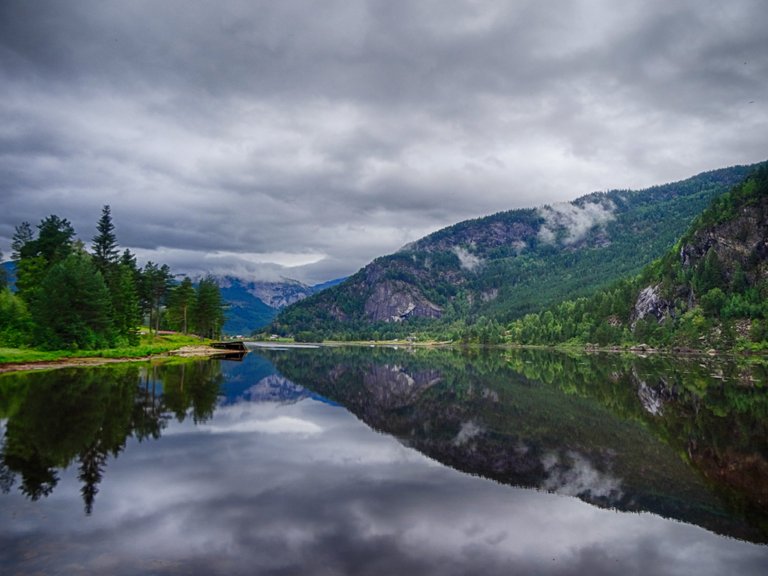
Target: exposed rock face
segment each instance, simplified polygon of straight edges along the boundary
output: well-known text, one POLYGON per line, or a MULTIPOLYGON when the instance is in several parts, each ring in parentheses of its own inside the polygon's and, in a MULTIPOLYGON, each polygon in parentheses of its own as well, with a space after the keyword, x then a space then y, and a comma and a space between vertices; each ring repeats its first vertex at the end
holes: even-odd
POLYGON ((517 244, 523 247, 537 234, 538 228, 526 222, 512 221, 507 221, 497 215, 485 219, 485 224, 481 226, 476 225, 476 221, 467 221, 403 246, 400 250, 406 252, 418 250, 424 250, 430 252, 449 251, 461 246, 467 246, 478 245, 486 247, 496 247, 517 244), (449 229, 450 235, 446 233, 449 229))
POLYGON ((366 317, 374 321, 399 322, 410 317, 433 318, 441 318, 442 310, 423 296, 415 287, 402 281, 392 280, 384 280, 374 286, 372 293, 366 301, 364 309, 366 317))
POLYGON ((746 274, 751 284, 755 284, 768 277, 768 198, 763 197, 757 202, 740 208, 738 213, 735 217, 717 225, 700 231, 681 247, 680 260, 684 268, 694 266, 704 258, 710 249, 716 253, 729 280, 737 263, 746 274))
POLYGON ((254 282, 248 285, 248 291, 268 305, 273 308, 282 308, 310 296, 313 292, 312 288, 297 281, 289 281, 287 282, 254 282))
POLYGON ((645 288, 640 292, 631 315, 630 322, 631 330, 635 329, 637 322, 650 315, 654 316, 660 323, 670 313, 671 307, 670 302, 661 297, 660 290, 660 285, 653 285, 645 288))

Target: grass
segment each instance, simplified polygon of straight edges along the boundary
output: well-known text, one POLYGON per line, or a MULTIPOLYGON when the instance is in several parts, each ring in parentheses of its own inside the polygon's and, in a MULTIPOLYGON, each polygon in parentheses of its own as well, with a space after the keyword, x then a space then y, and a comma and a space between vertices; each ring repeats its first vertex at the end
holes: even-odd
POLYGON ((156 336, 142 335, 139 345, 96 350, 62 350, 46 351, 29 348, 0 348, 0 364, 15 363, 24 363, 54 361, 69 358, 84 358, 91 357, 114 358, 134 358, 163 353, 189 345, 200 345, 209 342, 196 336, 177 334, 163 334, 156 336))

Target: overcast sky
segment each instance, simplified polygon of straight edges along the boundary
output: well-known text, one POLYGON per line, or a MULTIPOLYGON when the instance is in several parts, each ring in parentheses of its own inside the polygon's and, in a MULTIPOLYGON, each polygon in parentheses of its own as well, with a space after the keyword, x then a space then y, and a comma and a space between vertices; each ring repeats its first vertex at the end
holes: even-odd
POLYGON ((682 179, 702 171, 768 159, 768 6, 763 0, 519 1, 273 1, 97 0, 1 1, 0 6, 0 248, 7 258, 14 227, 25 219, 35 224, 51 212, 70 219, 83 241, 91 240, 102 205, 110 203, 121 246, 180 271, 226 273, 250 277, 290 277, 313 283, 352 273, 367 262, 445 225, 497 211, 571 199, 595 190, 642 187, 682 179))

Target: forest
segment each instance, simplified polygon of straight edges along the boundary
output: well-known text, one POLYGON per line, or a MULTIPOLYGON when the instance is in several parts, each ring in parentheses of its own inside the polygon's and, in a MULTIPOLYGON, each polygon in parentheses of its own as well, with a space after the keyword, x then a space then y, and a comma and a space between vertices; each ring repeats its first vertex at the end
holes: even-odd
POLYGON ((590 297, 567 300, 538 313, 530 314, 509 324, 506 337, 508 341, 524 344, 571 344, 624 345, 640 343, 658 347, 727 349, 731 348, 764 349, 768 338, 768 268, 768 168, 762 167, 746 180, 726 194, 717 198, 700 214, 680 240, 663 256, 645 268, 639 275, 622 280, 590 297))
POLYGON ((220 336, 224 320, 224 305, 216 280, 209 276, 202 279, 195 285, 186 275, 180 281, 167 265, 149 261, 139 268, 135 255, 128 249, 120 250, 109 205, 104 205, 89 249, 77 236, 72 224, 65 218, 53 215, 43 218, 35 228, 26 220, 15 227, 11 248, 15 281, 12 286, 4 275, 0 282, 0 346, 49 350, 90 350, 138 345, 142 329, 151 336, 162 330, 172 330, 212 338, 220 336))

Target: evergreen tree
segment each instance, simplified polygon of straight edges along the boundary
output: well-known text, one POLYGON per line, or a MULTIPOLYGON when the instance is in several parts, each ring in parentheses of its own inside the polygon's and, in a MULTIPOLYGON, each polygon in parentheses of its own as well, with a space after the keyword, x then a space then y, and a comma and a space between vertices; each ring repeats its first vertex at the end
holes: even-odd
POLYGON ((141 316, 138 293, 137 294, 134 272, 131 268, 122 264, 118 264, 116 273, 113 281, 114 287, 111 292, 114 315, 114 326, 118 336, 125 338, 130 345, 135 345, 139 343, 139 337, 138 328, 141 322, 141 316))
POLYGON ((106 279, 108 279, 118 262, 119 258, 119 253, 117 247, 117 241, 112 220, 110 206, 105 204, 102 209, 102 214, 97 225, 97 234, 92 240, 92 247, 94 264, 106 279))
POLYGON ((31 242, 33 255, 42 257, 45 261, 47 268, 49 268, 55 264, 62 261, 72 253, 75 233, 74 229, 71 224, 66 218, 62 219, 55 215, 52 215, 42 220, 38 227, 38 232, 37 239, 31 242))
POLYGON ((149 318, 150 333, 154 323, 155 335, 159 331, 161 311, 168 293, 172 277, 169 267, 166 265, 159 266, 151 261, 149 261, 140 273, 140 300, 143 313, 148 314, 149 318))
POLYGON ((700 295, 705 293, 712 289, 717 288, 722 289, 726 287, 725 276, 722 264, 715 250, 711 248, 706 253, 703 263, 699 263, 696 271, 694 275, 694 287, 700 295))
POLYGON ((88 254, 76 252, 52 267, 45 277, 40 287, 40 297, 36 302, 32 312, 37 325, 39 342, 45 348, 80 348, 91 349, 110 346, 113 340, 112 327, 112 314, 110 296, 103 278, 93 264, 88 254))
POLYGON ((45 276, 52 266, 66 258, 74 249, 74 229, 67 219, 62 219, 55 215, 51 215, 37 224, 38 231, 36 239, 28 223, 24 222, 16 228, 13 240, 14 256, 18 256, 16 273, 17 277, 16 285, 19 295, 33 308, 39 295, 41 285, 45 276))
POLYGON ((186 276, 180 284, 174 287, 169 296, 169 312, 170 320, 174 328, 181 330, 184 334, 188 334, 190 316, 190 312, 194 306, 196 292, 191 280, 186 276))
POLYGON ((34 239, 34 234, 31 226, 29 222, 25 221, 16 226, 11 245, 12 251, 11 257, 13 261, 18 262, 23 256, 26 248, 34 239))
POLYGON ((194 320, 195 330, 199 335, 210 338, 215 338, 220 336, 224 321, 224 305, 221 296, 218 284, 214 278, 209 275, 202 279, 198 285, 193 314, 194 320))

